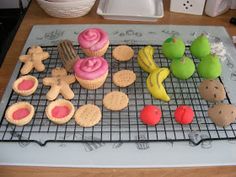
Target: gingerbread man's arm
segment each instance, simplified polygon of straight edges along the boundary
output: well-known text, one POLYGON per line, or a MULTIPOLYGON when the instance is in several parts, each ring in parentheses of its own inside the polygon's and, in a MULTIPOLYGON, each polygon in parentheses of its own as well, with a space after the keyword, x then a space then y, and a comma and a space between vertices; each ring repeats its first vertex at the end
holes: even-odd
POLYGON ((43 79, 43 85, 50 86, 55 85, 53 84, 57 84, 57 79, 55 78, 49 77, 47 77, 43 79))
POLYGON ((31 56, 29 55, 21 55, 19 58, 20 61, 22 62, 26 62, 30 60, 31 56))
POLYGON ((71 84, 75 82, 76 80, 74 75, 66 75, 68 76, 64 76, 63 79, 66 83, 71 84))
POLYGON ((49 54, 48 52, 43 52, 42 55, 42 60, 48 59, 50 55, 49 54))
POLYGON ((24 75, 29 73, 32 69, 33 67, 33 63, 31 61, 27 61, 27 63, 26 61, 20 71, 22 75, 23 74, 24 75))

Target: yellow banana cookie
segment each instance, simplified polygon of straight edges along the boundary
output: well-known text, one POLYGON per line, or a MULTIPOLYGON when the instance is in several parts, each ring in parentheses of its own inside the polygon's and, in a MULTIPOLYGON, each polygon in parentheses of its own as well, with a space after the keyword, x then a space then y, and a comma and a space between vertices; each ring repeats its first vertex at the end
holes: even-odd
POLYGON ((141 68, 146 72, 150 73, 155 70, 159 68, 156 64, 153 58, 153 55, 155 51, 153 47, 151 46, 147 46, 139 50, 138 55, 138 63, 141 68))
POLYGON ((170 72, 168 68, 161 68, 159 69, 158 69, 149 74, 149 75, 146 81, 147 87, 149 91, 152 95, 154 97, 161 100, 166 101, 170 101, 170 97, 167 94, 162 82, 164 81, 169 74, 170 72))

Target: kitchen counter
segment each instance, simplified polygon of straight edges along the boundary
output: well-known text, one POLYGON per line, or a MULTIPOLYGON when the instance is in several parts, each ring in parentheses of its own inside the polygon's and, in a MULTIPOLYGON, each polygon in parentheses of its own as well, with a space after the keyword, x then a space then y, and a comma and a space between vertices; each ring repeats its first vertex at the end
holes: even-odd
MULTIPOLYGON (((152 175, 159 176, 199 176, 200 174, 204 174, 204 176, 218 176, 222 177, 227 176, 236 176, 236 167, 231 166, 219 167, 173 168, 147 169, 94 169, 92 170, 88 168, 58 168, 36 167, 22 167, 2 166, 0 169, 0 176, 32 176, 32 174, 37 174, 37 176, 58 176, 74 176, 76 175, 97 176, 148 176, 152 175)), ((59 19, 50 17, 41 10, 34 0, 33 0, 10 48, 3 64, 0 70, 0 95, 2 96, 6 86, 9 80, 21 51, 33 25, 40 24, 82 24, 89 23, 94 24, 98 23, 103 24, 116 24, 118 23, 123 24, 127 23, 132 24, 140 24, 140 22, 115 21, 109 20, 105 20, 96 14, 97 2, 90 13, 84 17, 72 19, 59 19)), ((221 16, 214 18, 203 16, 195 16, 183 14, 170 13, 168 10, 169 8, 169 1, 164 0, 166 4, 165 9, 165 17, 154 23, 144 23, 147 24, 167 24, 190 25, 215 25, 224 26, 231 36, 236 35, 236 27, 228 23, 229 19, 236 14, 236 10, 232 10, 221 16)))

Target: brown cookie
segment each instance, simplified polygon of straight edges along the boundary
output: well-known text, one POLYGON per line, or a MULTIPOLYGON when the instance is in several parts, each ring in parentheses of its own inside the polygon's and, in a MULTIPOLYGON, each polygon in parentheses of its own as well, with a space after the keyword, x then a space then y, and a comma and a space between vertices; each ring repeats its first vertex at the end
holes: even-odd
POLYGON ((235 121, 236 115, 236 107, 234 105, 221 103, 222 104, 217 104, 213 106, 214 107, 208 109, 208 115, 213 122, 217 125, 221 127, 225 127, 228 126, 235 121))
POLYGON ((69 40, 63 40, 62 42, 61 40, 57 47, 60 58, 62 61, 63 65, 68 72, 71 72, 73 70, 73 66, 76 60, 80 58, 79 57, 76 52, 71 41, 69 40))
POLYGON ((77 124, 83 127, 91 127, 97 124, 98 124, 102 117, 101 111, 99 107, 95 105, 91 104, 87 104, 80 107, 76 112, 74 117, 77 124))
POLYGON ((34 106, 27 102, 18 102, 13 104, 7 108, 5 116, 8 122, 9 122, 15 125, 22 126, 28 124, 32 119, 34 115, 35 111, 34 106))
POLYGON ((113 83, 118 86, 121 87, 126 87, 134 83, 136 79, 136 75, 133 71, 129 70, 123 70, 119 71, 113 74, 113 83))
POLYGON ((104 96, 103 101, 103 105, 109 110, 115 111, 119 111, 127 107, 128 105, 129 99, 127 95, 125 93, 117 91, 113 91, 108 93, 104 96))
POLYGON ((134 55, 134 51, 131 47, 124 45, 120 45, 113 49, 112 54, 112 55, 116 60, 121 61, 127 61, 131 59, 134 55))
POLYGON ((203 80, 200 84, 198 88, 199 90, 199 92, 202 98, 208 101, 213 102, 218 102, 224 100, 226 97, 226 93, 223 85, 220 81, 216 80, 203 80))

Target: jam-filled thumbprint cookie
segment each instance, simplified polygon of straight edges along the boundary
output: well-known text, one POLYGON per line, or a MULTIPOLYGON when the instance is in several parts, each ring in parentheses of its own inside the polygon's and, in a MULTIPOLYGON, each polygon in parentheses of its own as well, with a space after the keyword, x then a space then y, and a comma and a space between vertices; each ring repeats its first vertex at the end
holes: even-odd
POLYGON ((26 76, 22 76, 15 81, 14 80, 13 86, 13 90, 20 95, 24 96, 28 96, 34 93, 36 90, 38 86, 38 81, 36 77, 29 75, 24 75, 26 76))
POLYGON ((13 104, 7 108, 5 116, 8 122, 9 122, 15 125, 22 126, 28 124, 32 119, 34 115, 35 111, 34 106, 27 102, 18 102, 13 104))
POLYGON ((70 101, 63 99, 57 99, 49 104, 46 108, 46 114, 49 120, 50 120, 56 124, 64 124, 68 122, 73 116, 75 111, 75 109, 73 105, 70 101))

